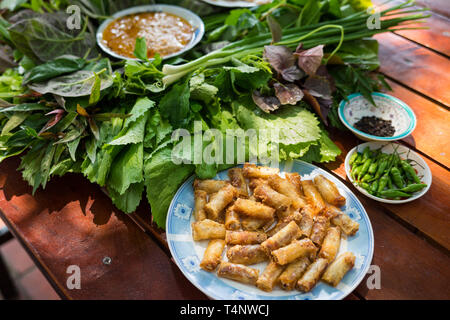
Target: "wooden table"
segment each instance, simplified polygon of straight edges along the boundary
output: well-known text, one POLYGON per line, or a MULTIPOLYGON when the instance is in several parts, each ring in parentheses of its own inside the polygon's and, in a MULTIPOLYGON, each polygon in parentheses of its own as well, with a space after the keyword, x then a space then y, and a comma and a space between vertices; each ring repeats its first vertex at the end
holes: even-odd
MULTIPOLYGON (((412 107, 418 118, 417 128, 411 136, 402 142, 422 155, 432 171, 433 183, 427 194, 418 200, 404 205, 388 205, 373 201, 359 194, 346 179, 343 163, 346 153, 360 142, 349 133, 332 132, 332 138, 344 153, 334 162, 323 166, 351 187, 364 205, 372 222, 375 240, 375 249, 372 264, 381 267, 381 290, 368 290, 365 281, 346 299, 450 299, 450 198, 448 194, 450 187, 450 131, 448 127, 450 120, 450 10, 445 0, 433 1, 419 0, 418 5, 429 5, 434 13, 427 23, 430 29, 379 35, 381 68, 393 90, 392 94, 412 107)), ((38 191, 34 196, 17 171, 18 159, 8 159, 0 165, 0 215, 60 295, 68 299, 207 299, 181 273, 172 261, 163 232, 151 224, 148 205, 143 202, 136 213, 128 216, 114 208, 110 201, 96 185, 91 184, 80 175, 70 175, 51 181, 45 191, 38 191), (79 265, 81 272, 81 289, 67 290, 66 282, 69 275, 66 271, 69 265, 79 265)), ((384 0, 375 0, 377 5, 384 0)))

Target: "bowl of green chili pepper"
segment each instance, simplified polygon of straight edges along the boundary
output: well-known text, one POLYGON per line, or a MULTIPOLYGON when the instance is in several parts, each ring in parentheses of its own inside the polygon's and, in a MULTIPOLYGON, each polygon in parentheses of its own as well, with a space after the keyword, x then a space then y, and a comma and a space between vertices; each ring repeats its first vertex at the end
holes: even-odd
POLYGON ((426 162, 416 153, 402 144, 381 142, 368 142, 359 145, 351 150, 347 155, 345 161, 345 168, 347 176, 356 188, 366 196, 375 200, 386 203, 397 204, 409 202, 417 199, 424 195, 428 190, 432 182, 432 174, 426 162))

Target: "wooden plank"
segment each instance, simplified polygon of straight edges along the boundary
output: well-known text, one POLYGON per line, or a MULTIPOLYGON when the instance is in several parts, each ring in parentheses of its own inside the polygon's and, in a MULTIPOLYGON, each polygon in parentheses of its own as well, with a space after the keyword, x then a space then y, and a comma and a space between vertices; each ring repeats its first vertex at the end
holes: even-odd
POLYGON ((60 179, 56 178, 49 183, 45 191, 39 190, 33 197, 29 187, 17 171, 18 159, 7 159, 0 166, 0 211, 2 216, 58 292, 67 299, 206 299, 206 297, 187 280, 160 247, 138 228, 134 222, 114 207, 111 202, 98 187, 90 183, 80 175, 67 175, 60 179), (81 290, 70 290, 66 288, 67 267, 71 265, 78 265, 81 271, 81 290), (111 264, 102 263, 105 257, 111 257, 111 264))
POLYGON ((411 107, 415 113, 417 118, 417 125, 412 135, 404 140, 405 143, 429 156, 432 159, 442 164, 448 168, 450 167, 450 154, 447 149, 450 138, 450 131, 447 129, 450 122, 450 111, 446 110, 433 102, 394 82, 387 80, 394 91, 387 93, 396 97, 403 101, 411 107))
POLYGON ((377 34, 375 37, 380 42, 379 51, 379 56, 381 64, 380 70, 389 77, 447 106, 450 106, 450 60, 440 55, 392 33, 377 34))
POLYGON ((374 256, 371 264, 380 267, 381 290, 374 289, 370 290, 367 286, 367 279, 374 271, 367 275, 355 291, 366 300, 393 299, 439 299, 446 300, 450 299, 450 260, 449 256, 405 228, 375 207, 372 200, 360 198, 368 213, 373 227, 375 241, 374 248, 374 256))
POLYGON ((448 0, 416 0, 417 1, 415 2, 423 7, 427 7, 431 9, 432 11, 443 15, 447 17, 450 17, 450 6, 448 0))
MULTIPOLYGON (((416 24, 411 24, 407 26, 412 28, 417 27, 424 27, 430 29, 422 30, 408 30, 395 32, 395 33, 429 48, 448 56, 450 55, 450 32, 449 30, 450 22, 449 18, 433 12, 431 17, 427 18, 424 23, 416 24)), ((391 7, 400 3, 405 2, 400 0, 391 2, 386 4, 384 0, 372 0, 372 3, 381 10, 384 8, 391 7)), ((413 8, 424 8, 416 6, 413 8)))
MULTIPOLYGON (((371 200, 374 205, 382 206, 391 212, 441 245, 445 248, 450 249, 450 218, 450 199, 447 192, 450 188, 450 172, 438 165, 428 159, 424 158, 431 170, 433 178, 432 184, 429 191, 422 197, 410 203, 398 205, 389 205, 377 202, 371 200)), ((336 130, 332 132, 331 138, 340 148, 343 152, 335 162, 323 165, 327 168, 332 171, 343 179, 348 181, 345 171, 344 164, 346 154, 355 146, 361 143, 358 139, 348 132, 340 132, 336 130)), ((352 185, 351 188, 355 193, 360 195, 360 199, 365 198, 352 185)))

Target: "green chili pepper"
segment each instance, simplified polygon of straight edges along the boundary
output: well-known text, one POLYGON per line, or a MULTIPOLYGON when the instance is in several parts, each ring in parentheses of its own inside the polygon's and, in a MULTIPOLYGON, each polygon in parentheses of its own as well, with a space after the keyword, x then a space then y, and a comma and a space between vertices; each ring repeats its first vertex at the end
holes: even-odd
POLYGON ((376 173, 373 179, 371 180, 376 180, 380 178, 384 172, 388 165, 388 161, 386 156, 384 156, 380 159, 379 164, 376 173))
POLYGON ((378 180, 377 180, 373 182, 371 186, 370 191, 371 194, 375 194, 376 193, 378 188, 379 182, 378 180))
POLYGON ((395 165, 394 167, 392 167, 391 171, 390 171, 392 179, 394 183, 398 188, 402 188, 404 184, 404 182, 402 178, 401 174, 399 170, 395 165))
POLYGON ((363 182, 367 182, 373 177, 370 173, 366 173, 361 180, 363 182))
POLYGON ((379 162, 379 160, 376 161, 372 163, 371 164, 368 170, 368 173, 371 173, 369 174, 374 175, 376 173, 379 162))
POLYGON ((364 183, 359 183, 359 187, 360 185, 361 187, 369 192, 370 192, 370 185, 367 183, 366 183, 362 182, 364 183))
POLYGON ((372 160, 372 159, 368 158, 370 159, 367 159, 364 163, 362 168, 361 171, 360 171, 358 176, 359 178, 364 177, 364 176, 367 172, 371 164, 372 160))
POLYGON ((388 173, 388 175, 387 188, 390 189, 394 188, 393 187, 392 179, 390 177, 388 173))
POLYGON ((401 189, 399 189, 403 192, 411 193, 419 191, 428 186, 426 185, 428 184, 422 183, 418 184, 411 184, 401 189))
POLYGON ((362 161, 363 163, 370 158, 371 154, 370 148, 368 147, 366 147, 363 152, 363 157, 362 161))
POLYGON ((363 165, 355 166, 357 165, 353 166, 351 173, 353 179, 356 180, 357 178, 357 176, 362 168, 363 165))
POLYGON ((389 189, 379 192, 379 194, 380 196, 386 198, 393 198, 402 197, 400 198, 406 197, 406 198, 410 197, 410 195, 402 191, 394 189, 389 189))
POLYGON ((356 152, 354 153, 353 153, 349 160, 349 164, 352 165, 353 165, 353 164, 358 157, 359 154, 356 152))
POLYGON ((421 182, 416 173, 413 167, 405 160, 401 160, 400 163, 408 179, 409 180, 414 182, 418 184, 422 183, 421 182))
POLYGON ((386 173, 380 178, 379 182, 377 192, 380 192, 384 190, 388 183, 389 179, 389 175, 390 174, 386 173))

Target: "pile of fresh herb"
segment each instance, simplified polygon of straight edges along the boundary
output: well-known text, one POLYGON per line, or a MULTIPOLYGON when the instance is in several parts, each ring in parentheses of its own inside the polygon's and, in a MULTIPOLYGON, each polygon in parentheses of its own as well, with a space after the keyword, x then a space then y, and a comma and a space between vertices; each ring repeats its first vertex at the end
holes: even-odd
MULTIPOLYGON (((161 1, 185 6, 203 16, 206 27, 204 42, 183 56, 163 61, 157 55, 153 61, 147 60, 145 42, 137 38, 135 54, 141 61, 115 61, 103 55, 96 49, 94 31, 100 21, 120 9, 147 2, 138 0, 120 1, 104 0, 50 1, 2 0, 0 4, 3 16, 0 20, 0 45, 8 49, 9 54, 0 55, 1 70, 6 70, 0 76, 0 161, 20 154, 23 178, 36 190, 40 187, 44 188, 50 179, 70 172, 83 174, 92 182, 106 188, 114 204, 126 213, 134 212, 145 193, 151 205, 154 222, 163 227, 168 206, 179 185, 194 172, 201 178, 211 177, 226 166, 215 163, 192 164, 195 154, 179 154, 182 164, 174 164, 173 157, 180 143, 170 137, 176 128, 192 133, 215 128, 223 136, 227 130, 267 129, 279 131, 278 137, 259 136, 258 147, 244 141, 247 158, 252 154, 270 154, 274 145, 279 146, 278 160, 299 159, 311 162, 333 161, 341 152, 327 136, 326 125, 340 126, 336 113, 337 102, 351 93, 360 92, 370 100, 370 93, 383 85, 384 79, 370 75, 378 67, 377 42, 369 37, 377 33, 403 29, 404 22, 426 18, 408 3, 382 11, 381 29, 369 30, 366 25, 368 17, 366 1, 330 0, 279 0, 256 8, 221 11, 200 1, 161 1), (70 4, 78 5, 83 13, 80 29, 71 30, 67 27, 65 9, 70 4), (195 121, 201 124, 200 129, 194 125, 195 121)), ((203 137, 203 151, 220 158, 227 155, 219 153, 217 136, 203 137)))

